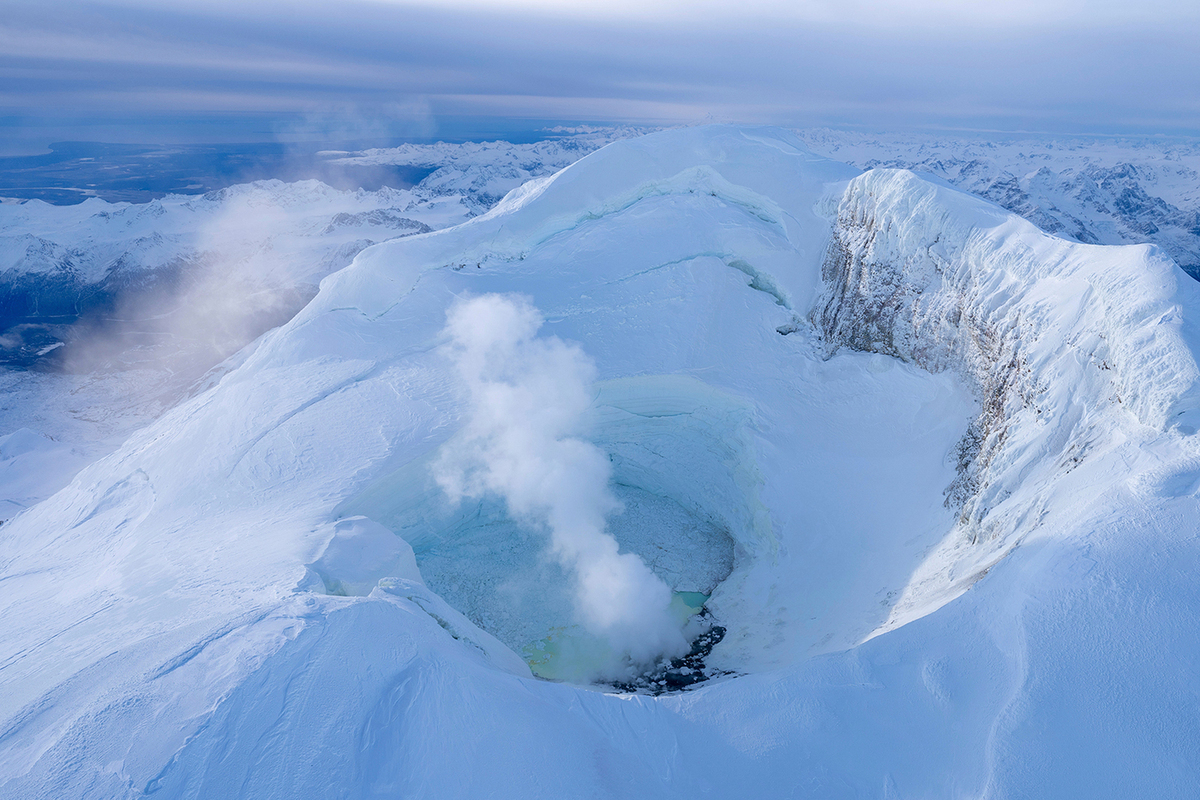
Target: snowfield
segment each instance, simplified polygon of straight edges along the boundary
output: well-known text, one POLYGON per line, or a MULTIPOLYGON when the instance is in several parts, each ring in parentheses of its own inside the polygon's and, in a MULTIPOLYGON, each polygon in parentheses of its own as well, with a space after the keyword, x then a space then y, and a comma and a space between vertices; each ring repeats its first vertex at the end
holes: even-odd
MULTIPOLYGON (((1199 287, 1156 246, 1094 246, 1057 239, 998 206, 902 169, 859 170, 815 155, 784 131, 717 127, 668 131, 612 143, 555 174, 523 184, 490 211, 459 225, 369 246, 328 277, 300 313, 238 353, 189 397, 0 528, 0 797, 11 797, 937 797, 1191 797, 1200 781, 1200 591, 1192 577, 1200 567, 1199 287), (680 630, 724 629, 687 692, 622 691, 603 669, 555 669, 637 652, 614 634, 598 656, 579 590, 587 569, 563 557, 558 525, 580 509, 600 509, 610 535, 685 603, 680 630), (480 298, 531 310, 513 349, 574 355, 565 361, 470 361, 472 326, 453 310, 480 298), (512 488, 482 480, 455 495, 445 459, 473 470, 528 471, 562 487, 523 506, 512 488), (542 435, 554 444, 607 480, 616 505, 518 445, 542 435), (480 417, 497 390, 521 411, 520 421, 480 417)), ((0 464, 67 457, 29 431, 0 438, 0 464)))

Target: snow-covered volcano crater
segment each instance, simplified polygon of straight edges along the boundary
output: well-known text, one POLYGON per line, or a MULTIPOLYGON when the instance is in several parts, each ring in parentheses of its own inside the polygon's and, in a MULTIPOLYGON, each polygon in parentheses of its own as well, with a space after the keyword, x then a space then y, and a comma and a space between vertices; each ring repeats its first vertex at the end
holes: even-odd
MULTIPOLYGON (((698 166, 690 152, 672 162, 643 144, 567 171, 510 210, 457 231, 458 241, 423 240, 379 272, 361 262, 330 282, 399 278, 393 264, 413 264, 412 288, 395 306, 353 309, 379 331, 395 317, 417 350, 400 362, 422 370, 407 391, 437 410, 422 448, 388 452, 384 467, 369 472, 366 488, 341 503, 334 515, 363 515, 405 538, 436 592, 519 653, 570 622, 561 575, 546 575, 548 541, 506 517, 499 501, 450 508, 431 479, 429 466, 464 414, 440 346, 446 307, 460 295, 515 291, 529 296, 548 320, 544 331, 581 344, 599 368, 588 436, 613 463, 613 480, 627 509, 610 520, 620 542, 650 564, 677 591, 711 594, 705 608, 727 632, 709 660, 714 671, 740 673, 791 662, 808 654, 854 645, 880 624, 921 558, 953 525, 941 491, 955 478, 950 453, 975 413, 973 397, 950 376, 933 376, 878 357, 847 354, 830 361, 803 315, 815 296, 829 223, 814 208, 830 182, 847 174, 841 166, 809 157, 805 172, 791 163, 805 156, 785 143, 759 143, 738 132, 731 142, 754 153, 698 166), (791 213, 736 173, 738 169, 760 173, 765 158, 800 184, 776 189, 797 208, 791 213), (780 531, 803 530, 805 535, 783 543, 780 531), (616 184, 598 201, 596 181, 616 184), (909 459, 917 468, 895 469, 899 459, 909 459), (866 503, 843 502, 858 493, 866 503)), ((313 305, 297 324, 342 326, 349 308, 322 314, 313 305)))
MULTIPOLYGON (((36 796, 353 796, 787 796, 949 796, 1021 789, 1054 772, 1055 757, 1012 761, 1055 708, 1042 700, 1049 680, 1056 702, 1074 702, 1087 687, 1052 669, 1072 635, 1127 673, 1130 667, 1095 637, 1138 623, 1123 610, 1155 571, 1125 532, 1167 540, 1163 552, 1198 553, 1150 523, 1155 508, 1184 521, 1195 510, 1195 289, 1153 248, 1099 248, 1057 241, 993 206, 898 170, 863 174, 814 156, 782 132, 715 127, 666 132, 613 145, 511 194, 490 213, 454 228, 370 247, 322 283, 317 297, 288 324, 264 336, 216 386, 173 410, 56 495, 3 526, 2 737, 5 791, 36 796), (595 368, 572 441, 604 456, 622 512, 608 514, 608 531, 672 590, 707 595, 706 613, 725 633, 705 657, 712 679, 687 692, 655 696, 612 693, 536 678, 538 644, 575 623, 571 571, 547 556, 556 545, 509 502, 490 494, 452 504, 434 466, 474 425, 471 396, 450 356, 447 314, 466 298, 524 296, 544 321, 537 336, 579 349, 595 368)), ((1172 755, 1196 746, 1183 719, 1153 740, 1172 755)), ((1165 657, 1197 659, 1170 624, 1158 633, 1165 657)), ((1143 718, 1109 707, 1108 727, 1127 739, 1143 718)), ((1155 592, 1180 608, 1200 609, 1196 595, 1173 585, 1155 592)), ((1150 708, 1160 701, 1148 681, 1138 700, 1150 708)), ((1076 752, 1069 736, 1043 746, 1076 752)), ((1122 762, 1101 747, 1110 774, 1122 762)))

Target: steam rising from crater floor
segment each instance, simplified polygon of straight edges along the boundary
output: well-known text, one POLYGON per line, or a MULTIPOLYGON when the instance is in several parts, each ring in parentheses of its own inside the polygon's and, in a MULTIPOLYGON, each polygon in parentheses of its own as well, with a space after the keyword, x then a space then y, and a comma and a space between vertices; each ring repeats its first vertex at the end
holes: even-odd
POLYGON ((606 532, 606 517, 622 509, 609 487, 612 469, 603 451, 579 437, 590 402, 596 367, 580 347, 553 337, 536 337, 544 319, 524 296, 491 294, 458 301, 447 313, 448 352, 469 395, 468 420, 460 436, 446 445, 434 467, 437 483, 453 501, 495 495, 504 499, 510 514, 527 525, 548 531, 551 554, 574 576, 576 619, 596 641, 586 647, 593 678, 620 678, 630 665, 641 668, 662 656, 678 656, 688 649, 677 614, 671 610, 672 591, 636 554, 619 552, 617 541, 606 532))

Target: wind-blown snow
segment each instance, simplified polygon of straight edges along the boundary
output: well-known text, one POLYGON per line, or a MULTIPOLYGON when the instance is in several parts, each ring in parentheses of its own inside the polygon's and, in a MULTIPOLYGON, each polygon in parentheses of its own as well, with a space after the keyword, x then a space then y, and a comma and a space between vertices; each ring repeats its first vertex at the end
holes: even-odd
MULTIPOLYGON (((1186 797, 1200 780, 1198 611, 1200 453, 1194 433, 1198 303, 1193 282, 1153 247, 1100 248, 1056 240, 995 206, 899 170, 863 174, 815 156, 782 131, 713 127, 661 133, 606 147, 461 226, 367 248, 288 323, 265 336, 214 382, 0 529, 0 774, 5 795, 63 797, 474 796, 1186 797), (674 572, 721 575, 687 565, 689 527, 654 525, 668 507, 733 541, 733 569, 713 588, 706 608, 726 632, 705 665, 711 679, 682 694, 628 695, 536 679, 488 627, 505 595, 464 579, 443 597, 419 574, 422 559, 437 554, 440 581, 454 579, 453 560, 484 560, 509 531, 484 499, 448 515, 428 468, 473 417, 444 351, 446 311, 465 294, 526 294, 545 317, 541 335, 579 343, 596 367, 587 441, 608 455, 616 490, 649 498, 639 549, 662 547, 674 572)), ((499 546, 488 568, 517 587, 528 579, 499 546)))

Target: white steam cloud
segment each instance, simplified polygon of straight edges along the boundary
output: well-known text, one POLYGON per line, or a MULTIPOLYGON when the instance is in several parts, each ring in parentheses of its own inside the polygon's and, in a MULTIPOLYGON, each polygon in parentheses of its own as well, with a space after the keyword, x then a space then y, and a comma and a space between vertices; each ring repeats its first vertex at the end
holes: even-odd
POLYGON ((128 287, 121 289, 110 312, 78 322, 62 354, 61 365, 70 373, 141 370, 169 377, 156 381, 145 377, 162 392, 164 380, 181 393, 204 373, 266 331, 287 321, 311 299, 324 272, 319 249, 330 245, 315 239, 310 243, 294 233, 307 221, 304 216, 282 206, 266 189, 250 188, 244 192, 232 191, 218 202, 196 201, 201 210, 169 217, 167 244, 135 256, 128 287))
POLYGON ((448 350, 470 394, 469 418, 461 435, 446 445, 435 465, 435 479, 452 500, 493 494, 503 498, 514 518, 548 530, 552 554, 576 577, 575 608, 579 623, 591 634, 606 641, 615 656, 641 666, 688 650, 678 618, 670 611, 672 592, 634 553, 620 553, 617 542, 606 531, 606 517, 622 508, 609 489, 611 467, 604 451, 578 437, 590 402, 596 367, 579 346, 554 337, 536 337, 544 319, 527 297, 491 294, 459 301, 448 310, 445 332, 452 339, 448 350))

